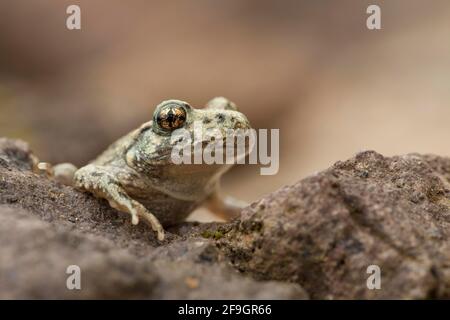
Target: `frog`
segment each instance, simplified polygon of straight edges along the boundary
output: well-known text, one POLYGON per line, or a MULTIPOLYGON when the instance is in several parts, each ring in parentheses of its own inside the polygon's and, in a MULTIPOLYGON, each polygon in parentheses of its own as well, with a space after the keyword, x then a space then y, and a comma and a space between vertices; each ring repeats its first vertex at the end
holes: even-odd
MULTIPOLYGON (((184 221, 194 209, 204 205, 211 212, 221 218, 227 220, 235 218, 246 203, 239 200, 221 195, 220 186, 220 179, 234 164, 197 164, 189 163, 175 164, 170 157, 177 141, 171 137, 177 129, 183 129, 194 135, 194 123, 201 123, 204 131, 212 129, 217 130, 225 137, 228 129, 250 129, 251 125, 245 115, 239 111, 235 103, 223 97, 216 97, 209 101, 204 108, 195 108, 185 101, 173 99, 164 101, 157 105, 151 119, 113 143, 95 159, 79 169, 69 163, 64 163, 53 166, 44 162, 38 164, 39 171, 44 171, 52 178, 64 184, 71 185, 83 192, 87 192, 107 201, 112 208, 130 215, 132 224, 137 225, 141 220, 147 223, 154 231, 158 240, 163 241, 165 237, 164 227, 184 221)), ((199 141, 203 148, 208 141, 199 141)))

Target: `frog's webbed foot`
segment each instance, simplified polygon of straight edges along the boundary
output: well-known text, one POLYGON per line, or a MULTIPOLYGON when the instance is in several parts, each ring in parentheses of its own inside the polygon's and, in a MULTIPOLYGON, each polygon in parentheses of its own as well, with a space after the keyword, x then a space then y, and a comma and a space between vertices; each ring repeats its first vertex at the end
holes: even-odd
POLYGON ((98 197, 104 198, 109 202, 110 206, 122 212, 130 213, 133 225, 137 225, 139 222, 139 218, 141 218, 151 226, 153 230, 157 233, 157 237, 160 241, 164 240, 164 230, 158 219, 139 202, 131 198, 115 179, 112 175, 108 173, 106 169, 99 166, 89 165, 82 168, 75 173, 75 184, 77 187, 92 193, 98 197))
POLYGON ((227 221, 231 220, 239 216, 243 208, 247 206, 248 204, 242 201, 228 196, 226 197, 222 197, 216 192, 207 198, 205 205, 212 213, 221 218, 227 221))

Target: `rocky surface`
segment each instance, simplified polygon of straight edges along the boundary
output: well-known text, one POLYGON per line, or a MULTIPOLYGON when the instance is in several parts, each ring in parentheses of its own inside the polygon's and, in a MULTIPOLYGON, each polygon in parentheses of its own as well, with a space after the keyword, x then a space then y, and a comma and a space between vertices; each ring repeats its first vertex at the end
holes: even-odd
POLYGON ((300 283, 312 298, 449 298, 450 270, 450 159, 433 156, 410 155, 388 158, 374 152, 364 152, 347 161, 337 163, 329 169, 275 192, 244 210, 240 220, 230 226, 230 231, 219 243, 237 269, 261 279, 275 279, 300 283), (368 265, 378 265, 381 271, 381 290, 367 290, 368 265))
POLYGON ((450 298, 450 159, 436 156, 409 155, 389 158, 373 152, 363 152, 320 173, 306 178, 294 185, 282 188, 244 209, 240 218, 227 224, 207 224, 185 223, 168 229, 166 239, 162 244, 156 241, 152 232, 145 225, 131 226, 128 217, 108 207, 106 202, 35 174, 31 170, 33 163, 27 144, 0 138, 0 298, 250 298, 313 299, 406 298, 450 298), (66 287, 66 267, 77 264, 82 269, 82 290, 69 291, 66 287), (381 289, 367 289, 367 268, 371 265, 379 266, 381 273, 381 289))
POLYGON ((210 233, 218 227, 214 224, 185 223, 167 230, 166 239, 162 244, 157 242, 153 233, 144 225, 132 226, 127 215, 121 214, 110 208, 105 201, 100 201, 89 195, 37 175, 31 171, 33 163, 28 147, 24 142, 0 139, 0 298, 131 298, 176 299, 303 299, 308 297, 299 285, 274 281, 259 281, 243 275, 222 259, 210 233), (78 265, 81 270, 81 290, 68 290, 65 283, 70 274, 65 274, 69 265, 78 265))

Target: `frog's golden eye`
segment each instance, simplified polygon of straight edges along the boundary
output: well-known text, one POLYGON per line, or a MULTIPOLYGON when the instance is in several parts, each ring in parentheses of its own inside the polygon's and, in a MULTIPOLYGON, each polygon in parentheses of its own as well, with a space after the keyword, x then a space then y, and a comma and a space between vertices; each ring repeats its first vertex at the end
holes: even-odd
POLYGON ((176 105, 166 105, 160 109, 156 117, 156 121, 160 128, 169 131, 174 130, 181 127, 185 124, 186 118, 186 111, 183 107, 176 105))

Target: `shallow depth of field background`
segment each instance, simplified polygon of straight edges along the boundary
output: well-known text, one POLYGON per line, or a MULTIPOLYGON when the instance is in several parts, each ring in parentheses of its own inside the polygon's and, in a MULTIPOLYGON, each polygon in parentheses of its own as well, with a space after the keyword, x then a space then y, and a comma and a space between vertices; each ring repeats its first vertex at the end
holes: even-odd
POLYGON ((281 141, 280 170, 276 176, 260 176, 258 166, 238 166, 224 180, 224 191, 250 202, 269 192, 350 157, 360 150, 372 149, 386 155, 414 152, 450 155, 450 4, 449 0, 341 1, 200 0, 180 1, 109 0, 83 1, 43 0, 37 1, 1 0, 0 8, 0 135, 27 140, 40 159, 54 163, 70 161, 80 166, 90 160, 117 138, 151 118, 155 106, 162 100, 173 98, 185 100, 198 108, 214 96, 225 96, 236 102, 255 128, 279 128, 281 141), (82 31, 70 31, 65 28, 66 9, 69 4, 80 4, 82 13, 82 31), (366 9, 369 4, 379 4, 382 10, 382 31, 371 31, 366 28, 366 9))

